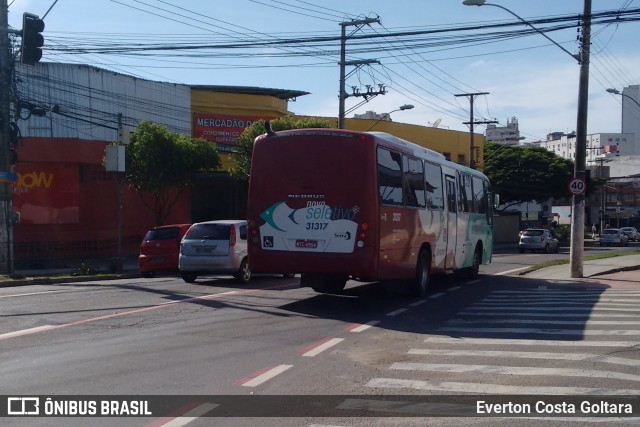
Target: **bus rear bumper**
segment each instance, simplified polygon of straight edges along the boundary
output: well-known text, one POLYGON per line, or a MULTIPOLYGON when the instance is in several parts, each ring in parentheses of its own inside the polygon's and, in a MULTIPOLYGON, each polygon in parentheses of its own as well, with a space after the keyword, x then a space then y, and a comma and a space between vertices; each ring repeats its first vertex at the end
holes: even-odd
POLYGON ((309 254, 301 253, 261 251, 256 253, 249 253, 249 265, 252 272, 257 273, 282 274, 320 274, 344 276, 359 278, 374 278, 378 275, 377 262, 374 249, 370 249, 361 249, 357 253, 343 254, 323 254, 313 253, 309 254))

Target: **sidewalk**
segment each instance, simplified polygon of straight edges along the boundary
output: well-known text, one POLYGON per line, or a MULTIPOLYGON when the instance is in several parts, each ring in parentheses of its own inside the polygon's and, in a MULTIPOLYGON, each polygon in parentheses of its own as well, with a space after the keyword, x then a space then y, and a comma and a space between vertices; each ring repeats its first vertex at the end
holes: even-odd
POLYGON ((9 276, 4 276, 0 275, 0 287, 6 287, 30 285, 43 284, 50 284, 66 282, 73 282, 99 280, 109 280, 123 278, 140 277, 137 262, 137 257, 128 256, 123 258, 122 263, 122 271, 115 273, 113 266, 113 259, 91 260, 88 264, 95 268, 96 274, 79 274, 78 268, 50 268, 27 270, 17 270, 9 276))
MULTIPOLYGON (((598 276, 607 275, 619 272, 640 270, 640 255, 628 255, 594 260, 586 260, 583 264, 583 278, 592 278, 598 276)), ((563 264, 539 269, 523 275, 521 277, 537 279, 556 280, 571 279, 570 264, 563 264)), ((637 282, 640 286, 640 273, 637 273, 638 278, 637 282)), ((581 279, 572 279, 576 281, 581 279)))

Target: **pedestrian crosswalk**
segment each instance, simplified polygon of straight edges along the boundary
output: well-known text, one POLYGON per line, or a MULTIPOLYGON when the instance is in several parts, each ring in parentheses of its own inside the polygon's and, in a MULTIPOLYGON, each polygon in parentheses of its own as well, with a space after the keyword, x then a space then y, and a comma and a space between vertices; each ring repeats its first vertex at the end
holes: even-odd
POLYGON ((397 392, 429 394, 452 393, 508 394, 515 395, 585 395, 640 396, 640 350, 640 291, 630 290, 600 289, 542 288, 543 289, 493 290, 482 299, 456 312, 423 341, 419 348, 412 348, 399 360, 390 364, 384 374, 368 381, 365 386, 397 392))

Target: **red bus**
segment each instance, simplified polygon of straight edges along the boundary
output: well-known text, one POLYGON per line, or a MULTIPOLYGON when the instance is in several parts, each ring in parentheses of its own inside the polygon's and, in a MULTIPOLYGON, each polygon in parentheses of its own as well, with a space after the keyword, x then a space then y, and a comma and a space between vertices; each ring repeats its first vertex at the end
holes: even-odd
POLYGON ((336 129, 302 129, 269 133, 256 138, 253 150, 248 203, 249 243, 249 266, 254 273, 286 273, 301 274, 301 286, 309 286, 319 292, 340 292, 349 279, 365 281, 409 279, 415 294, 423 295, 429 286, 431 274, 462 270, 475 278, 481 265, 491 262, 493 241, 493 216, 489 181, 481 172, 450 162, 441 154, 386 133, 349 131, 336 129))

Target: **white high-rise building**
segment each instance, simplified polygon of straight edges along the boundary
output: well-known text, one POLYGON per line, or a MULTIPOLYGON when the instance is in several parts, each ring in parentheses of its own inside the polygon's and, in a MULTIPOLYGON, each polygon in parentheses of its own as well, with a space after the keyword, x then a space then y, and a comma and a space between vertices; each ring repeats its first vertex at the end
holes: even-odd
POLYGON ((636 141, 640 146, 640 85, 631 85, 624 88, 622 92, 622 133, 630 133, 636 135, 636 141))

